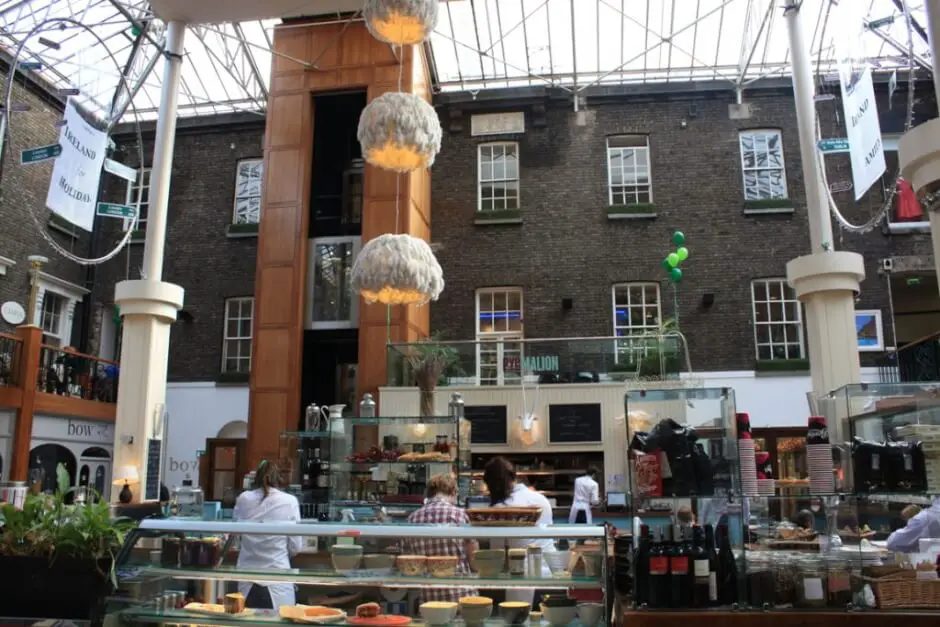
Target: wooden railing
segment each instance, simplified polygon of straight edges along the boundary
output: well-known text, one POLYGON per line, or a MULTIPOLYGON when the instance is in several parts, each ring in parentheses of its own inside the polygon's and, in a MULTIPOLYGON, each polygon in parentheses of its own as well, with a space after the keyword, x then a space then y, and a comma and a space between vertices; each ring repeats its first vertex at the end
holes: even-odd
POLYGON ((117 363, 77 352, 67 348, 60 348, 43 344, 40 348, 37 385, 38 391, 48 393, 108 403, 115 403, 117 399, 119 369, 117 363))
POLYGON ((14 335, 0 333, 0 386, 11 387, 16 387, 20 384, 19 377, 23 343, 21 338, 14 335))

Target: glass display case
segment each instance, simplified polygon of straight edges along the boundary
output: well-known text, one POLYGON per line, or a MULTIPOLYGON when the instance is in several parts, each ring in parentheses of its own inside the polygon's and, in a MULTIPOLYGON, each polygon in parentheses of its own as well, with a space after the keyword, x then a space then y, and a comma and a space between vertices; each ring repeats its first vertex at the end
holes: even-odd
POLYGON ((690 389, 629 393, 626 399, 634 511, 640 521, 632 551, 615 551, 616 592, 628 598, 635 611, 708 609, 829 612, 850 610, 901 611, 940 610, 940 537, 932 538, 928 527, 915 524, 907 537, 890 535, 923 509, 932 508, 934 520, 940 518, 931 472, 939 421, 934 418, 932 386, 888 385, 858 385, 838 390, 819 401, 820 416, 809 416, 802 444, 788 437, 786 447, 800 452, 802 460, 788 469, 786 481, 798 481, 800 490, 781 490, 766 452, 752 438, 747 414, 735 413, 731 390, 690 389))
POLYGON ((555 625, 572 623, 578 615, 587 626, 601 625, 609 614, 606 604, 607 542, 604 527, 583 525, 533 526, 474 526, 320 523, 253 523, 146 519, 129 535, 116 561, 120 590, 109 607, 112 616, 126 623, 231 625, 285 623, 298 611, 303 619, 306 606, 317 606, 315 617, 319 624, 404 625, 417 621, 435 625, 538 625, 543 618, 555 625), (301 547, 292 560, 293 568, 284 570, 237 567, 238 537, 284 535, 301 547), (274 610, 245 610, 238 583, 294 584, 297 604, 274 610), (551 596, 542 614, 530 615, 529 599, 542 599, 545 592, 551 596), (563 540, 579 544, 576 551, 555 551, 555 542, 563 540), (456 547, 451 558, 443 554, 451 542, 456 547))

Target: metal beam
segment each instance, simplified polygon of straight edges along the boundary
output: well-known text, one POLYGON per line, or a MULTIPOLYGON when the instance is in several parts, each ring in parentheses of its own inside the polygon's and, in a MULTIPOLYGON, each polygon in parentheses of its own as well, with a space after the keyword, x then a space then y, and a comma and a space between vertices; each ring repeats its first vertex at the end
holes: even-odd
MULTIPOLYGON (((122 93, 126 88, 126 83, 130 75, 137 60, 137 55, 140 53, 144 39, 144 32, 142 29, 135 38, 133 44, 122 72, 123 79, 119 81, 115 88, 111 103, 109 117, 113 120, 113 115, 118 106, 118 102, 122 93)), ((151 26, 151 21, 147 20, 144 25, 144 29, 149 30, 151 26)))
MULTIPOLYGON (((750 18, 750 11, 753 7, 753 1, 749 4, 748 15, 745 24, 745 28, 744 39, 742 43, 741 57, 739 63, 739 69, 736 83, 739 87, 743 82, 758 47, 762 35, 766 27, 773 12, 774 4, 774 0, 769 1, 761 21, 758 31, 755 36, 753 42, 746 42, 748 21, 750 18)), ((768 31, 768 38, 770 34, 768 31)))
MULTIPOLYGON (((259 44, 249 41, 244 41, 245 44, 253 48, 263 50, 273 55, 296 63, 305 69, 316 69, 311 63, 277 51, 270 47, 259 44)), ((200 28, 206 31, 213 32, 221 36, 226 38, 238 40, 237 37, 215 27, 208 25, 201 25, 200 28)))
MULTIPOLYGON (((155 68, 158 61, 163 57, 162 53, 158 50, 149 60, 131 90, 126 99, 115 113, 112 109, 111 122, 112 126, 120 121, 140 91, 155 68)), ((137 110, 138 114, 141 110, 137 110)))
POLYGON ((134 16, 117 0, 108 0, 120 14, 124 16, 135 28, 139 29, 150 42, 160 50, 162 51, 162 44, 155 39, 149 34, 148 30, 143 28, 143 23, 134 16))

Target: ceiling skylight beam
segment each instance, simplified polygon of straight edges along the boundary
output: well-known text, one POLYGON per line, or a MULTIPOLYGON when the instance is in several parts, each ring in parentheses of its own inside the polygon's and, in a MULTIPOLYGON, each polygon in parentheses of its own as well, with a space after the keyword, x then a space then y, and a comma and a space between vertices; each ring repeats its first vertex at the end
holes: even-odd
MULTIPOLYGON (((142 29, 135 38, 123 70, 123 75, 128 82, 138 55, 142 53, 144 37, 142 29)), ((118 85, 115 87, 111 101, 110 116, 113 124, 119 117, 115 118, 114 113, 118 110, 121 97, 125 91, 129 91, 125 81, 119 81, 118 85)), ((149 31, 152 22, 148 21, 142 25, 144 29, 149 31)))
POLYGON ((569 0, 571 19, 571 34, 572 56, 572 78, 573 88, 575 92, 574 105, 576 112, 578 109, 577 86, 578 85, 577 62, 576 28, 576 22, 574 4, 574 0, 569 0))
MULTIPOLYGON (((741 60, 739 64, 739 69, 737 78, 735 82, 739 87, 743 82, 744 78, 747 73, 761 40, 761 36, 767 27, 773 13, 774 5, 774 0, 771 0, 761 19, 761 22, 753 42, 743 41, 741 60)), ((767 48, 767 43, 770 37, 766 37, 764 49, 764 55, 766 58, 767 48)), ((753 7, 753 2, 749 4, 749 12, 753 7)), ((746 35, 747 29, 744 30, 746 35)))
MULTIPOLYGON (((306 69, 315 69, 314 65, 308 61, 302 60, 292 56, 277 51, 249 40, 245 42, 249 47, 262 50, 280 58, 288 60, 297 64, 306 69)), ((200 25, 206 31, 216 33, 221 37, 236 40, 239 38, 218 28, 210 25, 200 25)))
MULTIPOLYGON (((699 24, 698 20, 700 15, 701 9, 701 0, 696 0, 696 11, 695 15, 696 25, 693 30, 693 34, 691 54, 691 59, 696 59, 696 48, 698 41, 698 28, 699 24)), ((692 73, 690 70, 689 79, 690 81, 692 78, 692 73)))
MULTIPOLYGON (((524 0, 520 0, 520 13, 523 14, 523 18, 521 22, 522 27, 523 39, 524 53, 526 60, 526 72, 529 77, 528 85, 532 85, 531 76, 532 71, 531 68, 531 64, 529 52, 529 43, 526 22, 531 14, 525 16, 524 9, 524 0)), ((544 2, 540 7, 545 5, 544 2)))
POLYGON ((234 23, 233 27, 237 36, 239 37, 239 41, 242 53, 246 56, 253 77, 259 90, 259 93, 266 103, 268 99, 268 91, 263 79, 263 75, 248 45, 248 40, 240 23, 234 23))
POLYGON ((136 28, 145 33, 145 37, 149 40, 151 44, 160 48, 161 44, 147 31, 143 30, 143 24, 133 15, 117 0, 108 0, 109 3, 117 9, 119 13, 123 16, 136 28))
MULTIPOLYGON (((479 53, 480 73, 481 80, 485 87, 487 78, 484 63, 484 57, 490 55, 485 55, 481 50, 480 34, 475 5, 474 0, 469 0, 473 24, 473 31, 476 41, 476 47, 475 51, 479 53)), ((456 37, 456 33, 454 33, 455 39, 456 37)))

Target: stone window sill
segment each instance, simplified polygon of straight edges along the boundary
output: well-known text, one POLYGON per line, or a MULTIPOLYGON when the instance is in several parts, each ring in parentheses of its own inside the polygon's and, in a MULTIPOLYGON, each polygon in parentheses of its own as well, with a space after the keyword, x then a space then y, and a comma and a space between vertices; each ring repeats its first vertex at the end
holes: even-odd
POLYGON ((789 199, 768 199, 762 200, 743 201, 743 211, 744 215, 752 216, 767 215, 789 215, 795 213, 795 203, 789 199))
POLYGON ((249 385, 250 373, 238 372, 223 372, 218 375, 216 379, 216 386, 230 386, 235 387, 249 385))
POLYGON ((808 372, 810 368, 808 359, 774 359, 770 360, 757 360, 755 364, 755 375, 760 377, 773 376, 805 376, 808 372))
POLYGON ((655 204, 649 203, 642 203, 644 204, 622 205, 607 206, 606 211, 609 220, 650 219, 655 219, 657 216, 655 204))
POLYGON ((259 226, 256 222, 252 224, 230 224, 227 228, 226 236, 231 239, 247 238, 258 237, 259 226))
POLYGON ((477 225, 521 224, 523 221, 520 210, 507 210, 505 211, 489 211, 479 212, 475 213, 474 224, 477 225))

